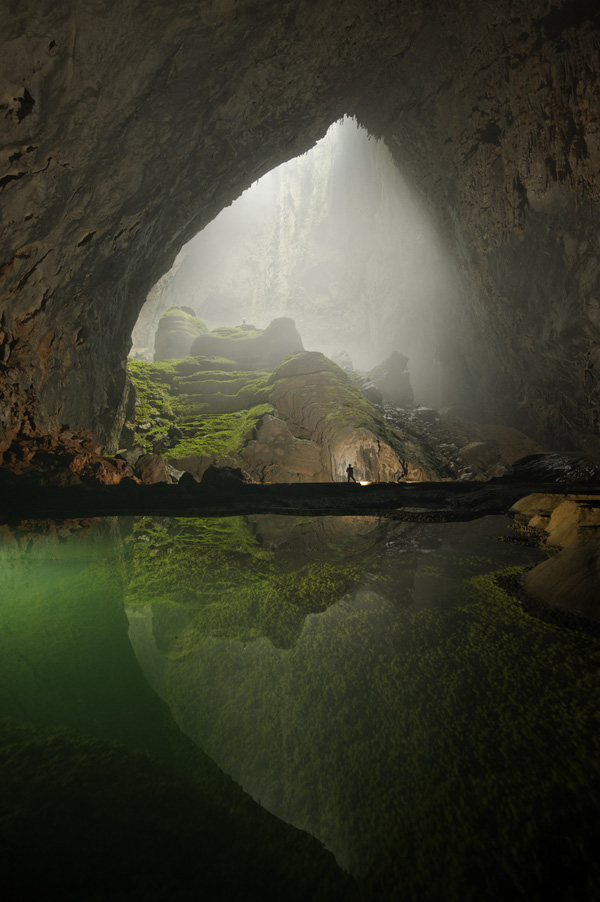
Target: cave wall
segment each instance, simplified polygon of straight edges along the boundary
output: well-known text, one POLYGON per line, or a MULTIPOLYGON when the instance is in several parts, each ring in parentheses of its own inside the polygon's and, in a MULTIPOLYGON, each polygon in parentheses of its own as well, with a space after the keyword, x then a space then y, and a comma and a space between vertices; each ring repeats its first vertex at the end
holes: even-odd
POLYGON ((500 3, 390 0, 311 3, 307 0, 214 0, 207 2, 72 0, 24 0, 0 5, 0 108, 4 123, 0 148, 1 257, 0 264, 0 452, 20 432, 90 427, 109 448, 117 442, 126 394, 125 360, 134 323, 150 287, 167 271, 182 245, 265 171, 307 149, 344 113, 355 114, 372 133, 382 137, 443 228, 449 249, 463 268, 463 290, 445 341, 448 369, 458 390, 474 380, 480 387, 479 406, 493 418, 519 419, 557 442, 597 432, 595 359, 600 321, 598 223, 598 14, 593 3, 508 0, 500 3))
POLYGON ((376 135, 381 130, 398 164, 427 198, 436 221, 444 226, 463 281, 462 301, 454 311, 454 329, 446 336, 451 349, 459 349, 451 376, 475 392, 479 415, 505 420, 529 430, 550 444, 598 451, 600 282, 599 200, 600 12, 594 2, 489 4, 458 3, 439 8, 439 21, 423 28, 401 61, 393 60, 381 79, 381 89, 362 110, 361 119, 376 135), (438 28, 450 36, 447 42, 439 42, 438 28), (384 92, 384 84, 394 83, 394 92, 384 92))

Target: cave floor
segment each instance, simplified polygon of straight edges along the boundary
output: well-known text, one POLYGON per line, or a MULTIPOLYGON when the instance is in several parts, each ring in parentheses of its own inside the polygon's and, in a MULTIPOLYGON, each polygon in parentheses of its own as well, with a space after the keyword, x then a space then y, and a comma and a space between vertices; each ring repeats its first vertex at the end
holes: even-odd
POLYGON ((340 483, 242 484, 233 486, 207 487, 200 485, 190 488, 162 483, 153 485, 73 486, 63 488, 25 484, 18 481, 4 487, 0 502, 0 523, 13 523, 29 519, 58 519, 150 515, 173 516, 225 516, 263 513, 305 515, 384 515, 406 520, 424 520, 439 522, 464 521, 492 514, 506 513, 517 500, 533 492, 550 491, 556 494, 573 494, 600 495, 600 486, 583 483, 550 483, 499 480, 486 482, 433 482, 359 485, 340 483))

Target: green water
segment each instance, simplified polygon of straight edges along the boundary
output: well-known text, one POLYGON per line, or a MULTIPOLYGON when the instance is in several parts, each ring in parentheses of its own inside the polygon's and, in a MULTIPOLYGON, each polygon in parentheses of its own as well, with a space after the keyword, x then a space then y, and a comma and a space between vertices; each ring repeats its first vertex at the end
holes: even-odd
POLYGON ((2 532, 0 581, 0 715, 3 721, 1 825, 8 867, 32 850, 41 862, 31 885, 60 881, 63 898, 197 898, 200 888, 209 899, 545 899, 554 890, 564 899, 594 899, 600 888, 595 839, 600 822, 600 762, 597 754, 600 641, 532 618, 495 580, 539 560, 541 554, 497 538, 511 535, 508 519, 486 518, 466 524, 410 524, 375 518, 295 518, 256 516, 225 519, 152 519, 35 525, 2 532))

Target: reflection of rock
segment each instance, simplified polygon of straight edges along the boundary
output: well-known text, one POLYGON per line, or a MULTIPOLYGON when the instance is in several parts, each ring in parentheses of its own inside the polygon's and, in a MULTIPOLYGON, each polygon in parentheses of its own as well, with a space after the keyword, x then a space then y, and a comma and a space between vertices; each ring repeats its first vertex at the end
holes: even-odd
POLYGON ((162 361, 175 358, 184 358, 188 356, 193 342, 200 335, 207 332, 207 325, 189 308, 170 307, 160 318, 155 338, 155 344, 154 361, 162 361))
POLYGON ((351 559, 385 546, 388 533, 403 532, 407 524, 382 523, 378 517, 353 516, 346 517, 324 516, 315 518, 299 517, 284 517, 277 515, 253 515, 244 518, 261 544, 269 550, 276 551, 279 556, 288 555, 296 561, 305 558, 309 561, 338 557, 351 559))
POLYGON ((525 588, 529 595, 551 607, 557 607, 593 620, 600 620, 600 599, 599 595, 600 577, 600 537, 597 533, 591 541, 581 538, 574 541, 567 547, 546 561, 538 565, 526 575, 525 588))
POLYGON ((518 519, 541 531, 548 546, 563 549, 530 571, 525 578, 525 588, 529 595, 547 605, 571 611, 592 619, 600 620, 600 598, 598 592, 600 581, 600 509, 598 497, 581 495, 559 495, 535 493, 522 499, 513 506, 518 519))
POLYGON ((191 350, 191 356, 221 357, 233 360, 240 366, 257 365, 269 369, 275 366, 287 356, 303 349, 302 341, 292 319, 287 317, 281 317, 273 320, 265 330, 257 330, 252 326, 243 325, 233 328, 220 328, 199 337, 194 341, 191 350))
MULTIPOLYGON (((203 642, 179 644, 176 627, 157 623, 134 645, 140 664, 154 654, 161 657, 165 675, 155 678, 160 668, 150 660, 148 676, 157 694, 167 702, 180 728, 269 810, 318 837, 353 874, 379 869, 386 875, 379 885, 393 888, 390 898, 424 899, 427 893, 396 891, 414 863, 414 846, 405 844, 418 823, 421 841, 428 843, 424 872, 434 865, 441 845, 457 841, 456 820, 459 816, 463 838, 458 843, 462 865, 468 870, 473 838, 488 823, 480 847, 491 867, 501 841, 503 861, 533 810, 552 810, 553 793, 547 802, 547 784, 536 782, 536 774, 552 760, 555 750, 544 740, 548 729, 562 749, 582 711, 570 711, 570 700, 583 696, 545 661, 547 649, 560 655, 563 641, 545 631, 533 637, 530 624, 515 616, 509 605, 491 606, 473 588, 473 524, 443 527, 419 526, 408 535, 374 519, 330 522, 256 516, 248 519, 265 549, 278 548, 278 559, 311 559, 321 545, 339 545, 350 565, 356 547, 385 549, 385 554, 371 557, 358 585, 321 613, 307 615, 294 647, 276 647, 265 638, 235 642, 217 632, 203 642), (517 768, 519 780, 508 788, 497 776, 499 736, 507 762, 517 768), (395 599, 412 588, 416 563, 421 603, 406 610, 395 599), (490 792, 503 819, 501 832, 488 819, 490 792), (533 743, 530 755, 522 756, 524 725, 533 743), (461 600, 463 591, 471 592, 472 609, 467 613, 461 600), (557 685, 568 693, 556 707, 557 685), (431 608, 440 604, 440 590, 445 602, 437 614, 431 608), (467 580, 461 554, 468 553, 467 580), (476 767, 480 776, 475 786, 471 775, 476 767), (525 780, 533 794, 519 791, 525 780), (442 560, 430 549, 443 548, 442 560), (501 700, 490 709, 490 697, 501 700), (390 583, 389 597, 381 590, 390 583)), ((263 596, 255 609, 282 608, 281 598, 263 596)), ((502 559, 514 560, 515 546, 497 543, 502 559)), ((484 546, 476 546, 482 568, 492 568, 484 546)), ((567 665, 577 664, 581 652, 572 648, 567 665)), ((589 735, 593 735, 593 699, 584 711, 592 717, 589 735)), ((166 620, 173 616, 173 606, 164 606, 166 620)), ((434 898, 448 898, 441 886, 434 898)), ((577 733, 569 750, 582 743, 577 733)), ((327 554, 319 560, 327 573, 327 554)))
POLYGON ((371 370, 368 375, 373 384, 379 389, 385 401, 399 407, 406 407, 411 405, 414 400, 409 374, 406 370, 408 359, 398 351, 394 351, 380 364, 371 370))

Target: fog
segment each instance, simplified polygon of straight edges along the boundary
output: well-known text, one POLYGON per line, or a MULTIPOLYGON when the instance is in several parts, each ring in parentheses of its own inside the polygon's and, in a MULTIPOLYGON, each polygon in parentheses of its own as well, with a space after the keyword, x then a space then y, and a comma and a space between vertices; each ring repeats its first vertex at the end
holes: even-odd
POLYGON ((356 369, 368 370, 395 349, 406 355, 417 402, 440 404, 438 348, 456 285, 450 264, 425 209, 394 164, 389 149, 348 118, 334 124, 313 150, 275 169, 253 185, 182 249, 170 273, 164 276, 150 294, 133 335, 134 354, 143 355, 143 348, 152 348, 157 320, 168 306, 189 306, 211 327, 248 322, 264 329, 275 316, 292 316, 308 349, 322 351, 330 357, 345 351, 356 369))

